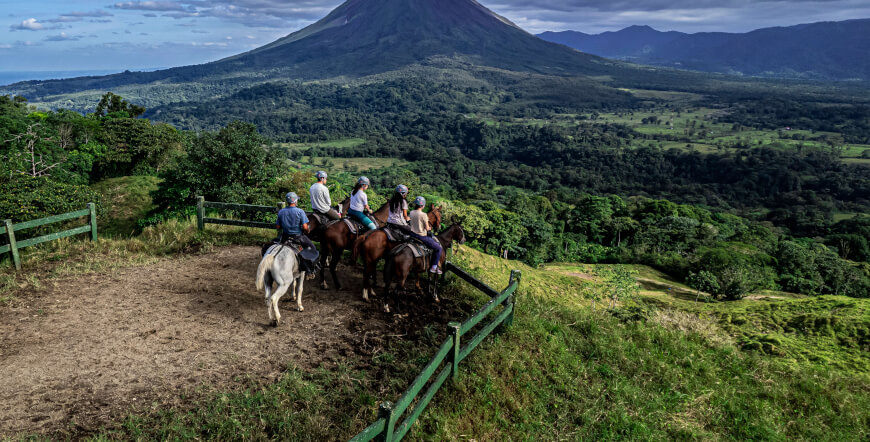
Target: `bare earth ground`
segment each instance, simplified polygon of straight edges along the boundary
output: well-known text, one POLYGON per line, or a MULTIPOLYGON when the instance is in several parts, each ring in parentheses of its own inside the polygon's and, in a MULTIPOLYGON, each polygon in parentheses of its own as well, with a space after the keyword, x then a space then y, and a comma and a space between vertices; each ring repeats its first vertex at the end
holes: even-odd
POLYGON ((163 260, 152 266, 124 268, 112 274, 95 274, 59 280, 38 293, 16 293, 16 301, 0 310, 0 437, 33 432, 42 433, 67 430, 90 432, 133 411, 183 404, 207 388, 230 389, 255 379, 271 383, 291 364, 305 369, 334 363, 352 354, 370 354, 374 345, 424 323, 449 321, 448 303, 430 305, 406 318, 382 314, 376 303, 368 304, 361 300, 361 272, 341 264, 338 270, 346 291, 320 290, 313 281, 306 281, 303 298, 304 312, 296 312, 287 295, 281 301, 282 323, 277 329, 269 326, 263 295, 254 288, 254 278, 259 259, 259 247, 232 246, 207 254, 163 260))

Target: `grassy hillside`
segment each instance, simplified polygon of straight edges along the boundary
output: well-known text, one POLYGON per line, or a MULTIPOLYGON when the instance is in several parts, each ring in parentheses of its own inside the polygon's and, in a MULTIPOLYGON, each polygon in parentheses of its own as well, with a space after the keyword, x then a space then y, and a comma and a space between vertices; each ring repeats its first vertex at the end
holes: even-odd
POLYGON ((91 188, 102 196, 102 203, 104 207, 104 215, 98 219, 99 233, 117 236, 128 236, 135 233, 138 220, 144 218, 147 213, 154 208, 150 193, 156 189, 161 179, 151 176, 126 176, 128 177, 112 178, 93 184, 91 188))

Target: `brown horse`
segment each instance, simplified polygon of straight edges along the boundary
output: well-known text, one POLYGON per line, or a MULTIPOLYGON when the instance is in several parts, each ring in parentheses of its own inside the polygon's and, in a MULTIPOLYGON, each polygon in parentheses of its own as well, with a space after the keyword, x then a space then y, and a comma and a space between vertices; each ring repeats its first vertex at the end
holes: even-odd
MULTIPOLYGON (((309 219, 309 231, 307 235, 312 241, 321 242, 323 238, 324 229, 320 229, 321 225, 317 217, 312 216, 312 212, 306 212, 309 219)), ((342 215, 347 213, 350 203, 350 197, 348 197, 338 204, 340 205, 342 215)))
MULTIPOLYGON (((337 289, 341 291, 341 286, 336 274, 336 267, 343 251, 347 249, 351 249, 355 241, 361 234, 366 232, 359 232, 366 227, 358 227, 357 233, 352 233, 345 222, 342 221, 331 225, 323 232, 320 244, 320 262, 322 270, 320 285, 322 289, 328 289, 325 278, 326 268, 328 266, 334 283, 337 289)), ((389 204, 387 202, 370 216, 375 220, 377 224, 382 225, 386 222, 389 210, 389 204)))
MULTIPOLYGON (((401 243, 389 241, 388 237, 382 229, 368 232, 357 239, 354 244, 352 259, 352 263, 358 263, 358 256, 362 256, 364 268, 363 273, 363 299, 369 302, 369 294, 374 295, 374 284, 377 262, 388 252, 401 243)), ((436 232, 440 231, 442 216, 441 208, 432 204, 428 217, 430 227, 436 232)))
MULTIPOLYGON (((414 273, 418 275, 416 286, 422 295, 420 284, 419 273, 427 271, 430 265, 428 257, 415 258, 411 250, 406 248, 393 256, 387 256, 384 271, 384 277, 386 293, 391 299, 392 303, 397 310, 398 306, 398 296, 400 291, 404 291, 404 285, 409 274, 414 273), (394 289, 390 290, 391 282, 394 277, 398 281, 394 289)), ((436 237, 444 249, 444 253, 441 256, 439 264, 442 268, 446 260, 446 251, 452 247, 453 242, 457 241, 461 244, 465 242, 466 238, 462 227, 457 222, 436 237)), ((439 302, 437 294, 438 275, 429 274, 429 289, 434 301, 439 302)), ((384 308, 385 312, 390 312, 390 305, 385 299, 384 308)))

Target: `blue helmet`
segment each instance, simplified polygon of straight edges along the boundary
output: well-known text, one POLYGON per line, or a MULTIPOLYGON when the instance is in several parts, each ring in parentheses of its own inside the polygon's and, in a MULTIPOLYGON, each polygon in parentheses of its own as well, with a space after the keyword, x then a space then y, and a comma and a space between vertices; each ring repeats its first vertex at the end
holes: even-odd
POLYGON ((422 207, 425 207, 426 203, 426 201, 424 197, 422 196, 417 196, 414 201, 415 204, 422 207))
POLYGON ((408 187, 404 185, 401 184, 397 186, 395 190, 397 194, 398 193, 404 195, 408 193, 408 187))
POLYGON ((294 192, 290 192, 286 194, 286 202, 289 204, 295 204, 299 201, 299 196, 294 192))
POLYGON ((315 176, 318 180, 323 178, 327 178, 327 173, 324 171, 320 171, 316 172, 315 176))
POLYGON ((367 177, 363 176, 361 176, 358 181, 358 184, 363 185, 370 185, 370 181, 367 177))

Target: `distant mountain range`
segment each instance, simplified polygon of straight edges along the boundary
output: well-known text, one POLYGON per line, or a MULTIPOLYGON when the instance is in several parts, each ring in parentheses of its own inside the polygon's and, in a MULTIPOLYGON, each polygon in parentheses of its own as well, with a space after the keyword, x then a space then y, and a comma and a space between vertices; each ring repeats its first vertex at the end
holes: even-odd
POLYGON ((690 34, 673 31, 661 32, 647 26, 633 26, 617 31, 591 35, 576 31, 546 32, 537 35, 542 39, 571 47, 586 53, 644 64, 663 66, 693 70, 755 76, 835 80, 870 80, 870 18, 835 22, 822 22, 785 27, 764 28, 745 33, 706 32, 690 34))

